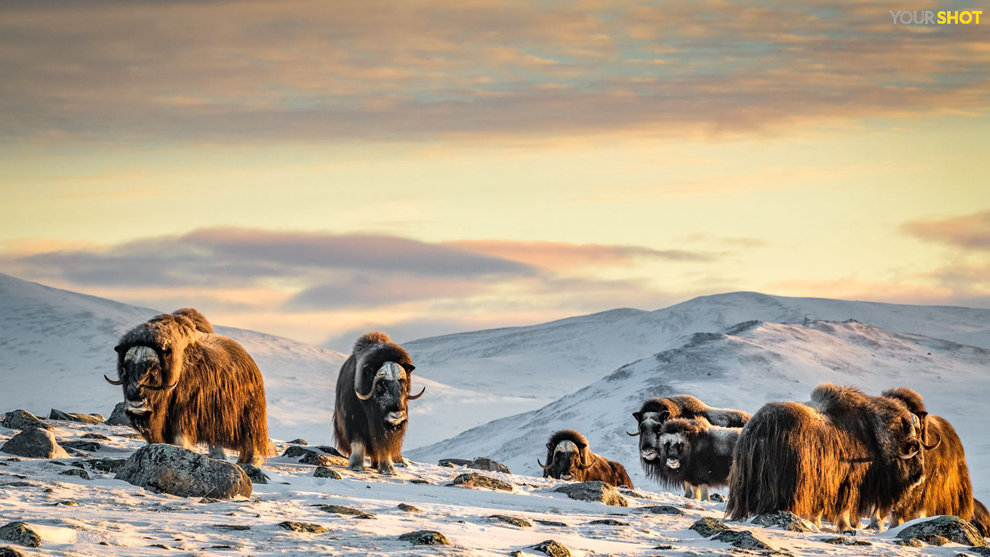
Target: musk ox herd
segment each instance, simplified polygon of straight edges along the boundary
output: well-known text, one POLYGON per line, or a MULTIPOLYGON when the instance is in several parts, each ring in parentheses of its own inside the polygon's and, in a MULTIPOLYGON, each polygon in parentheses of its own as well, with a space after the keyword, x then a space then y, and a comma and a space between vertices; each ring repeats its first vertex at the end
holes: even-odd
MULTIPOLYGON (((815 388, 807 402, 769 402, 752 415, 744 411, 711 407, 689 394, 649 399, 633 415, 640 459, 645 475, 665 487, 683 488, 685 497, 708 500, 712 488, 729 488, 725 512, 733 521, 786 510, 821 527, 824 519, 838 532, 853 530, 864 520, 877 529, 922 517, 951 514, 972 522, 983 535, 990 537, 990 515, 982 503, 974 498, 962 442, 950 422, 928 412, 920 394, 908 388, 893 388, 874 397, 854 387, 823 384, 815 388)), ((206 444, 211 457, 226 458, 225 449, 238 452, 238 463, 261 463, 269 448, 264 380, 256 363, 239 343, 217 333, 205 316, 189 307, 142 322, 122 336, 117 346, 117 379, 105 379, 123 390, 125 415, 147 443, 168 443, 188 448, 206 444)), ((394 474, 396 465, 405 466, 401 448, 409 420, 409 403, 425 393, 410 394, 414 364, 408 352, 382 332, 361 335, 338 374, 332 428, 337 448, 348 457, 350 469, 364 471, 366 459, 381 474, 394 474)), ((624 465, 594 453, 587 438, 573 429, 553 432, 545 446, 545 464, 537 458, 544 477, 570 481, 600 481, 619 487, 634 488, 624 465)))

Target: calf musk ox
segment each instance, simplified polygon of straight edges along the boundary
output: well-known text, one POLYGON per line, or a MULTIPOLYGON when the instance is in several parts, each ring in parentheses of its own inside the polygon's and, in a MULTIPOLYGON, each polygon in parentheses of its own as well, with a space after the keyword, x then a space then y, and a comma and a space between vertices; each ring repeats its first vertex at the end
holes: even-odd
POLYGON ((764 405, 744 427, 735 449, 730 477, 730 493, 726 511, 732 520, 742 520, 750 516, 787 510, 820 525, 823 517, 832 522, 838 532, 852 530, 864 509, 890 508, 924 479, 924 449, 920 422, 901 400, 869 396, 855 388, 824 384, 813 390, 810 403, 775 402, 764 405))
POLYGON ((742 429, 717 426, 710 424, 703 416, 693 419, 679 418, 667 421, 663 424, 660 440, 660 449, 657 460, 664 469, 664 480, 671 484, 697 486, 700 500, 709 500, 709 487, 727 487, 731 467, 734 449, 742 429))
POLYGON ((883 517, 890 513, 892 528, 912 519, 941 515, 954 515, 971 522, 974 516, 974 503, 971 483, 962 442, 950 423, 938 416, 928 414, 921 396, 911 389, 899 388, 883 391, 882 396, 902 401, 912 413, 919 417, 922 427, 922 436, 925 443, 937 444, 925 453, 924 466, 925 477, 923 482, 908 493, 892 508, 879 508, 879 516, 874 515, 871 526, 879 529, 883 517))
POLYGON ((581 481, 601 481, 614 486, 625 486, 633 489, 633 484, 624 467, 619 463, 608 460, 594 453, 589 449, 587 439, 578 432, 571 430, 561 430, 553 434, 546 445, 547 449, 547 465, 542 464, 537 458, 538 465, 544 470, 543 476, 558 479, 581 481))
POLYGON ((172 315, 179 316, 183 316, 189 319, 194 325, 197 330, 204 333, 213 334, 215 333, 213 326, 203 314, 194 308, 181 308, 172 312, 172 315))
POLYGON ((362 336, 355 343, 352 355, 344 362, 338 377, 333 421, 335 443, 342 453, 350 456, 349 468, 358 471, 363 470, 365 457, 369 458, 373 467, 383 474, 394 474, 393 462, 402 463, 401 448, 408 421, 408 401, 417 399, 425 393, 425 388, 417 395, 410 395, 411 374, 414 369, 411 357, 404 348, 395 343, 384 333, 372 332, 362 336))
POLYGON ((182 315, 163 314, 139 325, 124 335, 116 347, 118 380, 104 379, 123 388, 126 414, 133 426, 148 443, 168 443, 190 448, 199 443, 207 443, 212 457, 225 458, 224 448, 239 451, 239 463, 261 463, 267 453, 268 435, 265 393, 262 375, 250 355, 235 341, 224 336, 199 332, 194 322, 182 315))
MULTIPOLYGON (((695 397, 688 395, 678 395, 664 398, 656 398, 645 401, 639 411, 632 413, 638 424, 636 433, 626 433, 631 436, 639 436, 640 461, 644 470, 649 478, 667 487, 672 487, 682 483, 667 476, 664 462, 658 458, 660 451, 660 437, 664 423, 669 420, 679 418, 693 419, 701 416, 713 425, 723 427, 742 427, 752 416, 744 411, 710 407, 695 397)), ((683 483, 685 498, 701 498, 703 489, 690 483, 683 483)))

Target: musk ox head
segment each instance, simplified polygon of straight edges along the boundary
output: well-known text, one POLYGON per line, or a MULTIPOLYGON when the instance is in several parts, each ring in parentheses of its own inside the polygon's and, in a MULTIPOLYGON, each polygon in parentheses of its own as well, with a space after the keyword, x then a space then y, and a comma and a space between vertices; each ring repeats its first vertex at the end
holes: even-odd
POLYGON ((546 445, 547 451, 547 464, 545 465, 537 459, 538 465, 544 470, 543 477, 548 477, 567 480, 580 479, 584 476, 584 472, 592 466, 592 459, 586 438, 578 432, 571 430, 562 430, 553 434, 546 445))
POLYGON ((150 399, 160 393, 172 390, 179 382, 182 372, 182 364, 185 350, 201 334, 190 320, 182 316, 163 314, 139 325, 124 335, 116 347, 118 379, 114 380, 104 377, 110 384, 123 386, 125 410, 131 416, 140 416, 151 411, 150 399))
POLYGON ((920 484, 925 478, 924 459, 926 450, 934 450, 941 443, 940 439, 932 443, 925 443, 925 429, 922 418, 908 410, 907 406, 899 400, 878 396, 879 417, 881 424, 878 439, 885 462, 893 473, 898 484, 914 487, 920 484))
POLYGON ((393 430, 403 428, 408 418, 408 401, 420 398, 425 391, 425 387, 416 395, 410 395, 411 374, 415 367, 408 352, 383 333, 370 333, 360 338, 355 346, 356 366, 354 390, 355 396, 381 416, 386 430, 393 430))
POLYGON ((639 436, 639 450, 641 462, 648 470, 656 465, 662 464, 658 459, 661 450, 660 441, 661 430, 666 421, 679 416, 680 410, 676 402, 668 398, 655 398, 645 402, 639 411, 632 413, 638 424, 636 433, 627 432, 628 436, 639 436))

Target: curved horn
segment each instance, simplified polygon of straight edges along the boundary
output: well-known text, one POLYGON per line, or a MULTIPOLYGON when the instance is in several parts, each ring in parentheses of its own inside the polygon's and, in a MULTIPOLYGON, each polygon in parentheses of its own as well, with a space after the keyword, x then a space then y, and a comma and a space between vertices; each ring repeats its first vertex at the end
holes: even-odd
POLYGON ((539 459, 537 459, 538 465, 544 470, 548 470, 552 467, 553 463, 551 459, 550 464, 546 465, 542 464, 539 459))
POLYGON ((416 395, 411 395, 407 396, 408 401, 409 400, 416 400, 420 398, 425 392, 425 386, 424 386, 420 393, 416 395))
POLYGON ((934 450, 940 446, 941 442, 941 438, 938 434, 934 434, 936 435, 936 439, 935 443, 931 445, 927 445, 921 442, 921 446, 926 450, 934 450))
POLYGON ((898 457, 903 460, 909 460, 913 458, 917 455, 919 451, 917 449, 905 454, 899 454, 898 457))
POLYGON ((107 382, 112 385, 119 386, 124 384, 125 380, 121 379, 117 381, 109 379, 104 373, 104 377, 107 382))
POLYGON ((370 389, 367 395, 362 395, 358 390, 356 385, 355 388, 355 394, 357 398, 363 401, 366 401, 372 398, 376 389, 378 383, 381 378, 381 375, 376 375, 374 379, 370 389))
POLYGON ((142 388, 152 390, 158 391, 165 390, 171 390, 177 386, 177 382, 173 382, 173 383, 165 385, 151 386, 147 385, 143 385, 142 388))
POLYGON ((577 461, 575 465, 578 469, 582 470, 586 470, 592 467, 593 463, 585 463, 585 451, 589 452, 591 451, 587 451, 587 447, 582 447, 578 449, 577 457, 577 461))
POLYGON ((626 432, 627 435, 630 436, 640 436, 642 432, 638 431, 635 433, 626 432))

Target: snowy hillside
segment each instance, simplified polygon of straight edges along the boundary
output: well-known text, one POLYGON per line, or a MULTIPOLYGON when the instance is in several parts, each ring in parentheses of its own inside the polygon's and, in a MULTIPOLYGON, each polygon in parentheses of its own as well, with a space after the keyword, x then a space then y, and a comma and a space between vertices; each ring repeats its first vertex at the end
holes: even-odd
MULTIPOLYGON (((116 357, 113 348, 123 332, 161 311, 127 305, 100 298, 47 287, 0 274, 0 376, 3 388, 0 392, 0 412, 21 408, 46 416, 51 408, 88 413, 96 411, 107 416, 121 397, 121 389, 107 384, 101 375, 114 376, 116 357)), ((318 443, 331 442, 331 419, 337 373, 347 355, 281 337, 246 330, 217 326, 217 332, 238 340, 257 362, 265 379, 271 435, 280 438, 304 437, 318 443)), ((487 412, 519 412, 529 409, 521 399, 468 391, 415 377, 414 385, 427 385, 428 394, 411 406, 411 423, 415 424, 407 438, 408 447, 438 441, 462 431, 462 421, 487 412)), ((482 423, 475 418, 471 425, 482 423)))
POLYGON ((824 381, 856 385, 875 395, 889 387, 908 386, 922 393, 929 411, 951 420, 963 440, 977 492, 990 500, 990 438, 986 434, 986 393, 990 392, 990 351, 923 336, 893 332, 855 322, 842 323, 818 321, 801 324, 778 324, 752 321, 732 327, 725 334, 697 333, 677 348, 663 351, 619 368, 610 375, 535 411, 497 420, 446 441, 407 453, 412 458, 428 461, 441 457, 485 455, 500 461, 521 472, 531 474, 540 472, 536 462, 551 431, 571 427, 586 434, 594 451, 624 463, 638 486, 649 488, 638 461, 636 440, 623 432, 636 430, 632 414, 645 398, 682 393, 694 394, 713 406, 737 407, 752 412, 771 400, 807 400, 814 385, 824 381))

